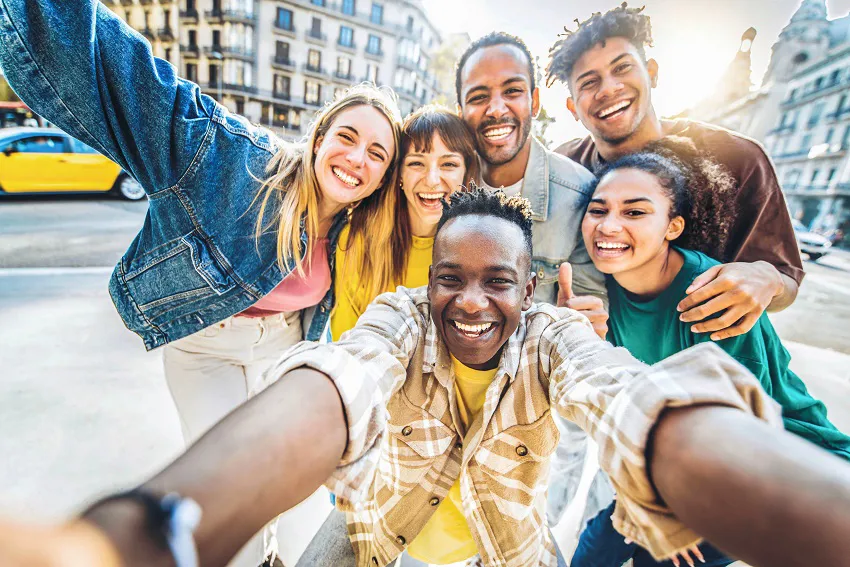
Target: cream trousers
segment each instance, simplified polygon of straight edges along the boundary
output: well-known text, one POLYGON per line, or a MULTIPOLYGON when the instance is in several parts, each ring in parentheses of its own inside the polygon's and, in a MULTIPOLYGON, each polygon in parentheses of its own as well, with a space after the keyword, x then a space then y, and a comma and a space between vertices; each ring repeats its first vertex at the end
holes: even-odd
MULTIPOLYGON (((250 390, 266 370, 279 359, 283 352, 302 338, 299 311, 260 318, 232 317, 166 346, 163 353, 166 380, 179 415, 187 447, 231 411, 246 401, 250 390)), ((257 567, 270 552, 277 551, 286 566, 293 566, 332 509, 327 491, 321 487, 317 492, 293 509, 282 515, 249 541, 229 565, 233 567, 257 567)))

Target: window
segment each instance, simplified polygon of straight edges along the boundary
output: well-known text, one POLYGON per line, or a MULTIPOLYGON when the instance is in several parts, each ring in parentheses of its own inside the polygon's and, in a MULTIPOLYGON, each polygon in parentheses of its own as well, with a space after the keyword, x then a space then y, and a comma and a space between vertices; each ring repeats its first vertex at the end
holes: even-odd
POLYGON ((850 125, 848 125, 845 129, 842 137, 841 146, 842 149, 847 149, 850 144, 850 125))
POLYGON ((325 7, 325 0, 311 0, 311 3, 314 5, 325 7))
POLYGON ((837 168, 831 168, 829 171, 828 176, 826 182, 826 184, 828 184, 832 181, 835 176, 837 172, 837 168))
POLYGON ((293 15, 292 11, 284 8, 278 7, 277 9, 276 20, 275 25, 279 28, 286 30, 293 31, 293 15))
POLYGON ((276 41, 275 52, 275 58, 277 62, 288 63, 289 61, 289 57, 290 43, 281 41, 276 41))
POLYGON ((240 98, 237 98, 235 102, 236 102, 236 114, 243 115, 244 115, 244 112, 245 100, 240 98))
POLYGON ((414 21, 413 17, 412 16, 408 16, 406 26, 406 31, 411 32, 413 31, 414 21))
POLYGON ((291 82, 290 77, 283 75, 274 75, 274 97, 288 99, 290 98, 291 82))
POLYGON ((316 17, 312 17, 310 33, 311 37, 320 38, 322 37, 321 26, 321 19, 316 17))
POLYGON ((836 115, 841 112, 845 105, 846 100, 847 96, 846 94, 842 94, 840 97, 835 111, 836 115))
POLYGON ((315 71, 319 71, 321 67, 321 52, 311 48, 308 52, 307 65, 309 69, 315 71))
POLYGON ((801 139, 800 149, 800 153, 804 153, 809 151, 811 147, 811 134, 807 134, 801 139))
POLYGON ((70 138, 71 145, 73 153, 84 154, 97 154, 98 152, 89 146, 78 140, 74 138, 70 138))
POLYGON ((45 154, 60 153, 64 153, 64 139, 59 136, 33 136, 12 142, 11 147, 15 150, 22 153, 40 153, 45 154))
POLYGON ((373 34, 369 34, 366 50, 369 53, 377 55, 381 55, 381 38, 373 34))
POLYGON ((172 48, 165 48, 164 51, 164 59, 168 61, 172 60, 171 59, 172 48))
POLYGON ((319 105, 321 100, 321 86, 317 83, 310 81, 305 81, 305 103, 313 105, 319 105))
POLYGON ((189 30, 188 33, 188 38, 189 46, 192 48, 197 49, 197 31, 195 30, 189 30))
POLYGON ((221 50, 221 30, 213 30, 212 35, 212 46, 214 50, 219 51, 221 50))
POLYGON ((195 0, 186 0, 185 3, 186 7, 186 11, 191 12, 191 11, 195 11, 196 7, 196 5, 195 0))
POLYGON ((208 69, 209 81, 209 85, 213 87, 217 87, 219 83, 220 77, 220 70, 218 64, 210 64, 208 69))
POLYGON ((377 65, 367 64, 367 68, 365 80, 373 83, 377 85, 378 83, 378 79, 379 69, 377 65))
POLYGON ((837 84, 839 78, 840 70, 836 69, 838 70, 835 70, 831 73, 829 83, 832 85, 837 84))
POLYGON ((791 101, 795 99, 797 94, 798 90, 797 88, 794 88, 790 93, 788 100, 791 101))
POLYGON ((810 181, 810 185, 813 185, 819 174, 819 169, 815 169, 812 174, 810 181))
POLYGON ((808 122, 808 127, 811 128, 817 125, 819 122, 824 109, 824 102, 819 102, 813 106, 808 122))
POLYGON ((834 128, 829 128, 826 134, 825 138, 824 143, 828 144, 831 142, 834 132, 834 128))
POLYGON ((170 24, 171 14, 170 10, 166 9, 163 12, 163 27, 167 29, 170 29, 170 24))
POLYGON ((341 26, 340 31, 338 43, 343 46, 349 47, 353 47, 353 29, 347 26, 341 26))
POLYGON ((346 15, 350 15, 352 16, 356 14, 356 9, 355 0, 343 0, 342 5, 342 13, 346 15))
POLYGON ((192 82, 197 82, 197 65, 194 63, 186 63, 186 79, 192 82))
POLYGON ((370 21, 375 24, 383 24, 383 4, 373 3, 371 7, 370 21))
POLYGON ((337 57, 337 76, 342 77, 349 77, 351 74, 351 66, 352 62, 350 58, 341 56, 337 57))

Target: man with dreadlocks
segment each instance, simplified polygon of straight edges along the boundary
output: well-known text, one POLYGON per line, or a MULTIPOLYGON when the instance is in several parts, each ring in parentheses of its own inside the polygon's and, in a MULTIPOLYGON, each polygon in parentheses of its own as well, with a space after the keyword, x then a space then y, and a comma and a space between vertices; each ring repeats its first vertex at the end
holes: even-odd
POLYGON ((663 558, 699 539, 678 518, 744 557, 776 567, 799 565, 803 557, 829 565, 850 554, 850 467, 780 430, 778 411, 750 373, 712 344, 702 344, 649 367, 596 336, 588 319, 572 310, 532 302, 534 287, 531 207, 525 199, 482 190, 454 194, 438 225, 427 289, 404 289, 379 296, 350 331, 334 344, 302 343, 287 352, 266 377, 267 387, 211 430, 173 464, 138 489, 105 499, 59 533, 41 532, 39 541, 15 525, 11 537, 0 531, 0 564, 11 567, 91 567, 222 566, 262 524, 312 493, 322 481, 338 496, 337 506, 298 564, 307 567, 385 567, 403 552, 442 564, 480 554, 484 567, 565 567, 546 527, 545 499, 549 460, 558 440, 552 410, 577 423, 599 443, 601 462, 618 488, 617 528, 663 558), (816 534, 798 542, 792 536, 803 530, 816 534), (785 482, 802 489, 784 496, 785 482), (755 521, 766 513, 774 523, 755 521), (192 555, 192 527, 198 554, 192 555), (190 507, 175 514, 178 502, 190 507), (834 508, 824 515, 825 500, 834 508))
POLYGON ((643 8, 631 8, 625 3, 605 13, 596 13, 573 30, 566 30, 550 50, 550 60, 547 70, 547 85, 559 80, 569 88, 568 109, 591 133, 585 138, 566 143, 556 150, 593 170, 621 156, 638 151, 648 144, 670 134, 690 138, 697 148, 724 166, 737 181, 735 197, 738 213, 733 221, 725 257, 716 259, 726 263, 709 270, 696 280, 678 307, 682 321, 694 323, 693 332, 708 333, 713 341, 748 333, 765 309, 778 312, 793 303, 804 275, 799 251, 786 205, 772 165, 762 148, 754 141, 721 128, 689 120, 660 120, 651 102, 651 91, 656 85, 659 71, 657 61, 647 57, 646 48, 652 46, 651 23, 643 8))

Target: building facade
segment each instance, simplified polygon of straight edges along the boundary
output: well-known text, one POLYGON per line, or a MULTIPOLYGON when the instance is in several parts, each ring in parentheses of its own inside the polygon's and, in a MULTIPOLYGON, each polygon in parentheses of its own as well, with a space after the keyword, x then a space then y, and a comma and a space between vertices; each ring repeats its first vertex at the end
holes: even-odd
POLYGON ((717 89, 736 95, 708 100, 687 111, 684 115, 714 123, 742 133, 762 142, 773 161, 792 216, 809 229, 828 234, 840 229, 846 234, 850 233, 850 16, 828 20, 826 0, 803 0, 773 46, 767 70, 759 88, 741 90, 743 85, 750 83, 749 46, 743 40, 755 38, 755 30, 748 30, 742 40, 742 47, 717 89))
POLYGON ((344 88, 365 81, 392 87, 398 95, 402 115, 439 97, 442 88, 434 73, 432 59, 442 44, 441 36, 428 17, 420 0, 178 0, 112 0, 106 4, 150 41, 155 55, 169 60, 183 77, 198 83, 206 93, 221 101, 230 109, 291 139, 301 137, 306 131, 317 110, 344 88))

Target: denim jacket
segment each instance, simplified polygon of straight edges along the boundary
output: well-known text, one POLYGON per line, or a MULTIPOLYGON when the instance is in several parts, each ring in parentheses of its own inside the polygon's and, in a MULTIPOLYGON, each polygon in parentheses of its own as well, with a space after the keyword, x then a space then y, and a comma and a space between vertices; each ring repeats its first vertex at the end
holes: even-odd
POLYGON ((528 140, 531 146, 527 167, 523 179, 521 195, 531 202, 533 213, 533 268, 537 276, 535 301, 555 304, 557 299, 559 265, 568 260, 573 268, 573 289, 577 295, 593 295, 603 298, 607 298, 604 278, 592 263, 583 242, 581 226, 587 200, 588 183, 593 180, 592 174, 576 162, 550 151, 533 136, 528 140))
MULTIPOLYGON (((149 208, 142 228, 113 272, 108 288, 126 327, 140 335, 149 350, 195 332, 245 309, 271 291, 294 267, 292 262, 282 270, 276 259, 276 231, 270 230, 257 239, 254 235, 257 218, 257 196, 269 162, 281 143, 270 131, 253 126, 201 93, 199 86, 178 77, 173 65, 153 57, 149 43, 96 0, 0 0, 0 66, 17 95, 36 112, 117 163, 141 183, 149 198, 149 208)), ((333 300, 333 287, 320 303, 303 314, 306 340, 318 340, 325 332, 333 300)), ((331 251, 345 219, 344 213, 337 218, 329 235, 331 251)), ((301 245, 306 246, 306 233, 302 232, 301 245)))

